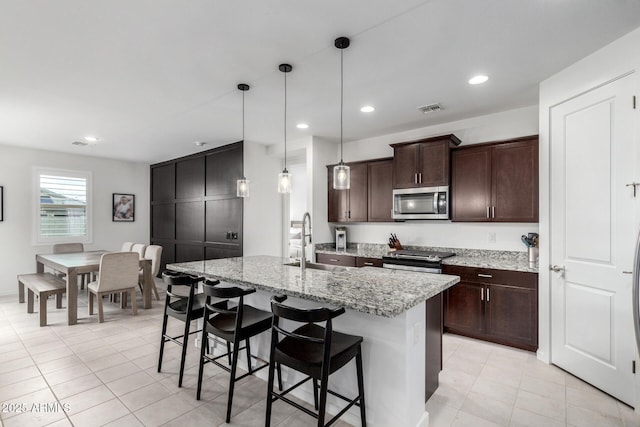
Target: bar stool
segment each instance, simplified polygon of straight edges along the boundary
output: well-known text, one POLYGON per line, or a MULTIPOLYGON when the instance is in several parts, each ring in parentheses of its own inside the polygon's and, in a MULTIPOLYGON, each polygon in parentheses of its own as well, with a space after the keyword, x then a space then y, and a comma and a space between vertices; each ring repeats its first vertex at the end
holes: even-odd
POLYGON ((190 332, 190 324, 192 320, 202 318, 204 311, 204 293, 196 294, 195 291, 199 282, 203 280, 202 278, 182 273, 167 270, 162 273, 163 280, 166 285, 166 296, 163 319, 162 333, 159 353, 158 372, 161 372, 165 342, 170 341, 183 347, 182 350, 178 386, 181 387, 183 378, 185 359, 187 350, 189 335, 200 332, 200 330, 190 332), (172 337, 167 334, 167 325, 169 316, 185 323, 183 334, 172 337), (174 287, 188 287, 188 295, 179 295, 175 293, 174 287))
POLYGON ((288 298, 284 296, 275 296, 271 298, 273 317, 268 380, 268 390, 265 427, 270 426, 272 403, 280 399, 316 418, 318 427, 332 424, 353 405, 359 406, 362 426, 366 426, 365 404, 361 347, 363 337, 344 334, 332 330, 332 319, 344 313, 344 308, 334 309, 325 308, 301 309, 281 304, 288 298), (348 363, 355 357, 356 361, 357 376, 359 395, 352 400, 328 389, 328 377, 348 363), (278 394, 273 389, 275 364, 283 364, 308 376, 304 379, 278 394), (314 412, 289 399, 284 395, 311 379, 313 380, 315 407, 318 412, 314 412), (327 423, 324 424, 327 399, 327 392, 345 401, 349 404, 327 423), (280 318, 305 324, 293 330, 285 330, 280 324, 280 318), (318 405, 318 379, 320 383, 320 396, 318 405), (327 322, 324 328, 315 323, 327 322), (279 335, 284 335, 283 339, 279 341, 279 335))
POLYGON ((243 289, 235 286, 229 287, 216 286, 219 282, 206 280, 203 285, 203 290, 206 297, 202 341, 208 343, 209 333, 230 343, 234 343, 232 352, 227 346, 227 353, 217 356, 206 354, 204 345, 201 346, 201 354, 199 368, 197 390, 197 400, 200 400, 204 364, 211 362, 230 373, 227 405, 226 422, 229 423, 230 419, 235 382, 267 366, 267 362, 251 355, 249 338, 268 330, 271 326, 272 316, 269 312, 257 309, 244 303, 244 296, 255 292, 255 289, 243 289), (236 378, 237 361, 239 352, 246 348, 248 372, 236 378), (213 303, 217 299, 229 300, 238 298, 236 306, 229 308, 213 303), (230 368, 217 361, 224 356, 231 357, 230 368), (262 365, 252 369, 251 362, 251 358, 263 361, 262 365), (241 341, 245 341, 245 347, 240 347, 241 341))

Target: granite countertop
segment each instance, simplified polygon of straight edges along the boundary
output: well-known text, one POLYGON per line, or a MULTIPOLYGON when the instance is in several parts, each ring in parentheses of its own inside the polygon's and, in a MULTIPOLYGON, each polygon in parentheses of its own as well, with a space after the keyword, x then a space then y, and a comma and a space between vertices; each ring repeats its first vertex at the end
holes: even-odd
MULTIPOLYGON (((465 266, 538 273, 538 263, 529 263, 527 252, 489 250, 456 248, 414 246, 405 246, 405 249, 416 250, 425 250, 441 252, 455 252, 456 256, 445 259, 441 262, 445 265, 465 266)), ((336 252, 334 243, 315 244, 315 253, 342 254, 360 257, 381 258, 389 252, 389 246, 382 244, 358 243, 349 244, 346 251, 336 252)))
POLYGON ((270 256, 251 256, 191 262, 168 264, 168 269, 197 275, 245 286, 253 287, 274 293, 287 295, 325 303, 383 317, 394 317, 434 296, 460 281, 458 276, 411 272, 370 267, 358 268, 345 266, 343 271, 332 272, 307 268, 303 273, 299 267, 285 265, 290 259, 270 256))

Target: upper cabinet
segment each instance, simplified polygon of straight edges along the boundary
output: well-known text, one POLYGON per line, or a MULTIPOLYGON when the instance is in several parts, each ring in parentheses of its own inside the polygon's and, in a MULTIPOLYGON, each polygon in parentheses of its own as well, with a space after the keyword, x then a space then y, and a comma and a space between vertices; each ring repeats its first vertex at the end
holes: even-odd
POLYGON ((328 170, 328 222, 370 222, 393 221, 391 217, 392 199, 392 188, 391 184, 392 170, 392 162, 391 158, 381 159, 361 162, 347 163, 350 168, 350 190, 333 190, 333 165, 327 166, 328 170))
POLYGON ((530 136, 507 141, 458 148, 452 151, 452 180, 451 184, 452 204, 452 221, 487 222, 538 222, 538 136, 530 136))
POLYGON ((335 190, 333 187, 333 165, 327 166, 328 170, 328 222, 367 222, 367 188, 368 184, 367 177, 368 176, 367 163, 349 163, 350 171, 350 189, 346 190, 335 190))
POLYGON ((394 150, 393 167, 393 188, 406 188, 444 186, 449 185, 450 167, 450 148, 460 144, 460 140, 456 136, 451 134, 414 141, 395 144, 391 144, 394 150))

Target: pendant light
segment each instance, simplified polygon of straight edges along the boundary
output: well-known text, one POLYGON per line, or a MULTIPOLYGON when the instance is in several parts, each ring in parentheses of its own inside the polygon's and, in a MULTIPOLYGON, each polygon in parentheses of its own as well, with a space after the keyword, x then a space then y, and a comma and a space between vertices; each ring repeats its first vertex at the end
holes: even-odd
POLYGON ((350 170, 349 166, 345 165, 343 161, 343 79, 343 52, 350 44, 350 40, 346 37, 340 37, 336 39, 334 44, 336 48, 340 49, 341 56, 340 67, 340 76, 341 80, 340 93, 340 163, 334 167, 333 174, 333 188, 339 190, 350 189, 350 170))
POLYGON ((284 73, 284 168, 282 172, 278 176, 278 192, 284 194, 291 192, 291 175, 286 168, 287 152, 286 142, 287 142, 286 136, 287 134, 286 122, 287 116, 286 117, 287 107, 287 92, 286 79, 287 73, 292 72, 292 66, 288 64, 279 64, 279 70, 284 73))
MULTIPOLYGON (((243 176, 241 179, 237 180, 237 197, 243 197, 241 198, 249 197, 250 193, 250 183, 243 174, 243 176)), ((248 84, 241 83, 237 87, 242 93, 242 138, 243 144, 245 139, 245 92, 251 88, 248 84)))

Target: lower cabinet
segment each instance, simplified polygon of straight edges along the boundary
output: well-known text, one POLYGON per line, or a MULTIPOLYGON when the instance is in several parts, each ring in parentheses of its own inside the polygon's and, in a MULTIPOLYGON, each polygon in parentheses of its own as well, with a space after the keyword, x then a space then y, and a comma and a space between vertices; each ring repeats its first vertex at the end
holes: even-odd
POLYGON ((538 278, 536 273, 520 272, 469 267, 449 266, 444 265, 442 273, 460 276, 461 282, 445 291, 444 312, 444 331, 533 351, 537 350, 538 344, 538 278))
POLYGON ((332 254, 318 253, 316 255, 316 261, 317 263, 342 266, 355 267, 356 265, 356 256, 332 254))
POLYGON ((382 259, 380 258, 359 257, 351 255, 316 253, 316 263, 353 267, 382 267, 382 259))

